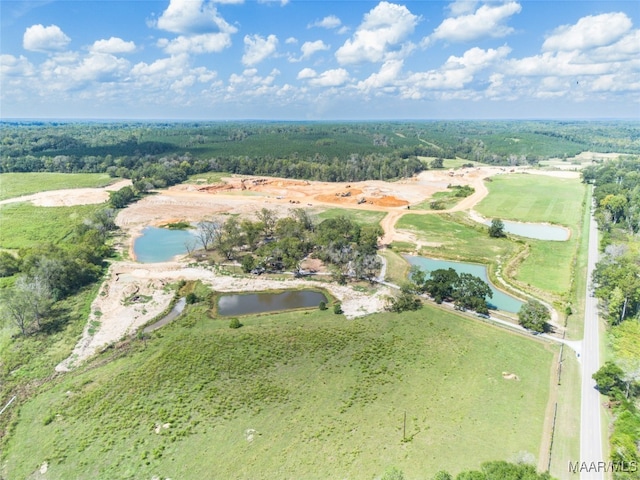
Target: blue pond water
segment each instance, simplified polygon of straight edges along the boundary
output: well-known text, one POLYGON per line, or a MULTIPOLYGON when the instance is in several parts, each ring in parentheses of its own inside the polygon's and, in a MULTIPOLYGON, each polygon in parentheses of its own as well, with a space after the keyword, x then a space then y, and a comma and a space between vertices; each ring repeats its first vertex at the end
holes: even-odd
POLYGON ((431 271, 439 269, 445 269, 452 268, 459 273, 468 273, 478 277, 489 284, 493 294, 492 298, 488 299, 489 308, 501 310, 514 313, 518 312, 523 302, 495 288, 493 284, 488 279, 486 267, 482 265, 433 259, 425 257, 413 256, 404 256, 409 263, 420 267, 424 270, 431 271))
POLYGON ((185 246, 186 241, 194 239, 194 233, 190 230, 172 230, 164 228, 150 227, 146 227, 142 232, 142 236, 136 239, 134 243, 134 251, 137 261, 144 263, 151 263, 167 261, 178 255, 184 254, 187 250, 185 246))
MULTIPOLYGON (((509 233, 520 236, 534 239, 556 241, 566 241, 569 237, 569 231, 563 227, 545 224, 533 223, 521 223, 517 222, 503 221, 504 225, 504 230, 509 233)), ((492 221, 485 221, 485 225, 490 225, 492 221)))

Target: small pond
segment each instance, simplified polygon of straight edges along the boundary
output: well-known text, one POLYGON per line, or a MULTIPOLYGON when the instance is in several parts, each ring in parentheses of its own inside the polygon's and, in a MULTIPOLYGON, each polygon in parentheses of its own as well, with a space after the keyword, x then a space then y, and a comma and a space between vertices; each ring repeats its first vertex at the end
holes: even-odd
POLYGON ((253 314, 286 310, 309 307, 317 307, 322 302, 327 302, 326 296, 319 292, 308 290, 303 290, 299 291, 288 291, 280 293, 229 294, 221 296, 218 302, 218 315, 240 315, 253 314))
MULTIPOLYGON (((565 241, 569 239, 569 229, 559 226, 541 223, 523 223, 503 220, 504 228, 505 231, 512 234, 528 238, 550 241, 565 241)), ((491 220, 487 220, 483 222, 486 226, 491 224, 491 220)))
POLYGON ((495 288, 495 287, 488 278, 486 267, 482 265, 433 259, 425 257, 415 256, 404 256, 409 263, 420 267, 424 270, 431 271, 439 269, 444 269, 453 268, 458 273, 468 273, 473 275, 479 277, 489 285, 492 291, 493 295, 487 302, 490 308, 515 313, 517 313, 524 302, 495 288))
POLYGON ((134 253, 137 261, 144 263, 151 263, 169 261, 176 256, 188 252, 184 242, 195 240, 194 230, 173 230, 165 228, 151 227, 145 227, 142 232, 142 236, 134 240, 134 253))
POLYGON ((186 297, 181 297, 169 313, 158 321, 153 324, 146 327, 143 330, 144 333, 148 333, 153 331, 169 323, 177 318, 181 314, 184 309, 186 305, 186 297))

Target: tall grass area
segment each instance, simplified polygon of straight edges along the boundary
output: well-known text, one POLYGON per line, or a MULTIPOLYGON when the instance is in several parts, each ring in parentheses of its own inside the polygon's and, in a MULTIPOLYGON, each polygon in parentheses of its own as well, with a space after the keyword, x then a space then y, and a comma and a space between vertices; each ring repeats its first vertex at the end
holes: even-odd
POLYGON ((46 191, 61 189, 89 187, 100 187, 108 185, 115 180, 105 173, 71 174, 61 173, 37 173, 6 173, 0 174, 0 200, 46 191))
POLYGON ((15 249, 30 247, 44 242, 59 243, 72 233, 76 225, 95 212, 101 209, 105 205, 84 205, 68 207, 36 207, 29 203, 20 202, 0 206, 0 248, 15 249))
POLYGON ((327 219, 337 218, 343 216, 362 225, 374 225, 379 223, 387 214, 387 212, 344 208, 330 208, 317 213, 317 216, 320 221, 327 219))
POLYGON ((478 467, 483 460, 512 459, 522 450, 538 455, 549 388, 549 373, 553 352, 544 344, 432 307, 400 315, 385 313, 350 321, 329 311, 298 312, 243 318, 243 328, 228 329, 228 321, 209 318, 207 305, 190 305, 180 318, 153 334, 148 340, 132 340, 102 354, 90 365, 47 384, 21 408, 19 419, 2 450, 3 475, 9 478, 26 478, 47 461, 47 478, 168 478, 375 478, 391 465, 403 470, 407 479, 428 478, 441 468, 454 472, 478 467), (504 380, 503 371, 517 374, 519 380, 504 380))

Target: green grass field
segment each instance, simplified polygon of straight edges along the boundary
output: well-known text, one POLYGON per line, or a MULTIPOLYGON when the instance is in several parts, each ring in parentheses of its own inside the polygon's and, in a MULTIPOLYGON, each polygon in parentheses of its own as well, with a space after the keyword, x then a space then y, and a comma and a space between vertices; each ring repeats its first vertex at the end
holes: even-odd
POLYGON ((515 244, 506 238, 489 238, 486 226, 468 220, 462 212, 454 214, 431 214, 427 215, 413 214, 407 214, 400 218, 396 225, 396 229, 405 229, 411 231, 421 240, 434 243, 440 245, 423 247, 423 254, 437 257, 463 261, 471 261, 488 264, 497 262, 497 256, 507 257, 515 250, 515 244))
POLYGON ((108 185, 115 180, 108 175, 103 173, 77 174, 53 173, 4 173, 0 175, 0 200, 46 191, 62 189, 88 187, 100 187, 108 185))
POLYGON ((90 205, 67 207, 37 207, 30 204, 21 202, 0 206, 0 247, 8 249, 16 249, 28 247, 41 243, 48 242, 57 243, 61 241, 73 231, 74 226, 93 213, 103 207, 103 205, 90 205))
POLYGON ((543 175, 531 175, 513 174, 492 177, 492 181, 486 183, 489 193, 474 209, 488 218, 498 217, 504 220, 514 220, 524 222, 547 222, 572 227, 581 222, 582 203, 585 195, 585 185, 578 179, 557 178, 543 175))
POLYGON ((476 206, 476 210, 486 217, 527 222, 544 222, 563 225, 571 228, 571 238, 564 242, 555 242, 525 239, 530 245, 530 254, 520 266, 515 278, 521 282, 557 295, 568 295, 572 285, 572 279, 574 275, 573 263, 581 238, 583 205, 587 188, 577 179, 558 178, 540 175, 505 175, 494 177, 492 182, 488 182, 489 195, 476 206))
POLYGON ((316 214, 320 221, 327 219, 336 218, 342 216, 346 217, 362 225, 373 225, 377 224, 386 216, 387 212, 381 212, 377 211, 343 208, 331 208, 320 212, 316 214))
POLYGON ((207 318, 204 306, 193 306, 179 319, 155 333, 147 342, 140 340, 104 353, 94 365, 55 379, 24 404, 1 457, 5 478, 27 478, 47 460, 47 478, 182 478, 375 478, 391 465, 402 469, 408 479, 427 478, 442 468, 453 472, 478 467, 485 460, 514 458, 522 450, 538 456, 549 389, 549 374, 552 352, 541 343, 428 306, 420 311, 399 315, 387 313, 349 321, 328 311, 299 312, 243 318, 244 328, 229 330, 228 321, 207 318), (503 371, 517 374, 519 380, 504 380, 503 371), (406 411, 406 432, 403 440, 403 419, 406 411))

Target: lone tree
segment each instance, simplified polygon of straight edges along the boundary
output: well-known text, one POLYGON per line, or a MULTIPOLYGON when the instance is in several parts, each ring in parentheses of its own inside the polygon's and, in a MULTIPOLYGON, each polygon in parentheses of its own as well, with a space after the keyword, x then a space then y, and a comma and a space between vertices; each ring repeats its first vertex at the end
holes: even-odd
POLYGON ((504 224, 502 220, 498 218, 494 218, 492 221, 488 231, 490 237, 495 238, 499 238, 506 237, 504 230, 504 224))
POLYGON ((530 299, 527 303, 522 306, 518 312, 519 322, 523 327, 541 333, 547 331, 549 327, 548 322, 551 317, 549 310, 543 304, 536 300, 530 299))

